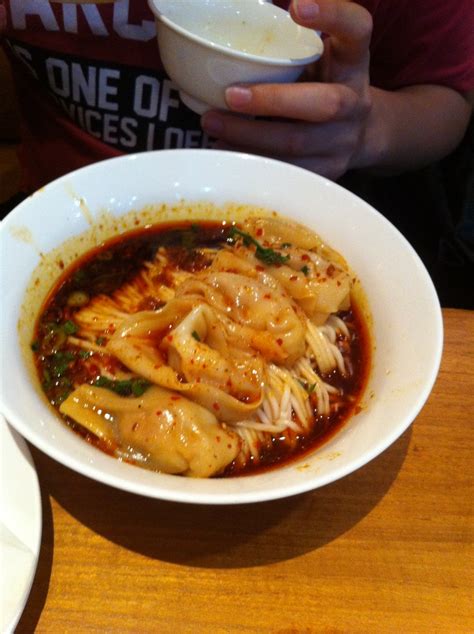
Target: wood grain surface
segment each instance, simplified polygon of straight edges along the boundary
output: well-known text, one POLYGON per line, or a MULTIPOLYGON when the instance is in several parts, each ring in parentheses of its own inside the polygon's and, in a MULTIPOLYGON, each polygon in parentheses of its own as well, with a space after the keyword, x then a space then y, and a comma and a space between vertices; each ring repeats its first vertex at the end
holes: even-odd
POLYGON ((43 494, 43 538, 37 574, 17 632, 75 632, 246 633, 306 634, 315 632, 340 633, 474 632, 473 591, 473 547, 474 312, 444 309, 445 350, 440 374, 429 400, 411 428, 377 459, 344 479, 310 493, 280 501, 236 507, 213 507, 182 505, 152 500, 115 490, 74 473, 32 448, 43 494))

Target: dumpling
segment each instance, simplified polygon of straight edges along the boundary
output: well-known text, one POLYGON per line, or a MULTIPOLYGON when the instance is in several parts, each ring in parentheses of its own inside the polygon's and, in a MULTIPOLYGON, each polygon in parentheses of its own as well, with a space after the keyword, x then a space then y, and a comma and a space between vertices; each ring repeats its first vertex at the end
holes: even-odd
POLYGON ((350 308, 351 278, 344 261, 338 254, 324 245, 318 236, 304 227, 276 218, 249 219, 246 224, 246 229, 256 235, 261 243, 278 246, 280 253, 286 258, 286 262, 276 265, 266 265, 257 261, 253 252, 247 248, 237 245, 231 254, 216 258, 211 268, 219 265, 232 266, 231 270, 244 271, 246 275, 255 277, 266 285, 275 287, 275 282, 301 307, 309 318, 317 325, 323 324, 330 314, 350 308), (281 236, 287 236, 292 242, 285 243, 281 236))
POLYGON ((350 295, 352 283, 350 274, 339 266, 326 260, 313 252, 290 247, 287 251, 289 258, 287 264, 277 267, 273 266, 268 268, 270 275, 276 279, 316 325, 323 324, 331 313, 350 308, 350 295))
POLYGON ((185 377, 187 382, 203 382, 214 386, 243 401, 250 402, 261 401, 261 384, 263 380, 263 364, 261 359, 243 352, 228 345, 228 338, 224 328, 211 307, 205 304, 200 304, 194 308, 168 336, 164 338, 162 346, 167 352, 168 364, 178 373, 185 377))
POLYGON ((128 448, 131 455, 139 456, 143 462, 143 466, 169 474, 181 474, 194 477, 209 477, 220 472, 235 459, 240 450, 241 440, 237 435, 218 423, 216 418, 210 411, 174 392, 155 386, 151 387, 139 398, 121 397, 106 389, 83 384, 72 393, 60 406, 60 411, 102 439, 128 448))
POLYGON ((267 360, 290 366, 304 353, 305 327, 293 303, 286 293, 271 280, 258 279, 237 273, 225 271, 219 272, 210 271, 199 276, 197 280, 186 280, 177 291, 177 297, 195 296, 200 297, 209 304, 216 307, 222 313, 237 324, 253 330, 255 334, 251 339, 253 345, 267 360))
POLYGON ((324 258, 339 265, 343 268, 347 268, 347 264, 343 257, 336 251, 327 245, 320 236, 303 225, 289 219, 278 217, 261 217, 257 218, 249 218, 243 224, 243 229, 254 237, 263 244, 267 243, 271 246, 280 246, 287 244, 297 248, 315 252, 324 258))
POLYGON ((156 312, 138 313, 129 317, 107 343, 106 351, 112 354, 131 370, 153 383, 175 391, 184 392, 187 397, 216 412, 222 421, 234 421, 244 419, 259 408, 263 397, 263 365, 261 360, 251 355, 246 355, 227 345, 225 331, 209 306, 198 304, 194 309, 190 309, 190 298, 177 298, 168 303, 166 307, 156 312), (175 318, 174 304, 178 309, 187 306, 187 314, 175 318))

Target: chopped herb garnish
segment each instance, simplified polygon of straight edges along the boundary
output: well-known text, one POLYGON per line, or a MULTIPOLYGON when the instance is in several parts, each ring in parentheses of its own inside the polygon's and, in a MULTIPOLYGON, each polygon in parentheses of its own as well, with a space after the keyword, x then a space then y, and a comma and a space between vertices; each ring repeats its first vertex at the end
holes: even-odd
POLYGON ((141 379, 134 379, 136 380, 132 380, 131 388, 134 396, 137 397, 141 396, 148 388, 151 384, 145 380, 141 379))
POLYGON ((53 365, 51 368, 52 372, 55 377, 60 377, 64 375, 64 374, 67 370, 69 366, 69 363, 64 361, 53 365))
POLYGON ((103 387, 112 391, 122 396, 130 396, 132 395, 137 397, 142 395, 150 385, 150 383, 144 379, 138 378, 123 380, 113 380, 101 375, 93 384, 98 387, 103 387))
POLYGON ((98 336, 95 341, 95 343, 99 346, 104 346, 106 343, 106 338, 102 336, 98 336))
POLYGON ((46 354, 54 353, 62 347, 66 342, 67 336, 62 327, 55 323, 48 323, 44 325, 45 335, 42 340, 41 345, 41 351, 46 354))
POLYGON ((298 381, 308 394, 309 394, 313 393, 316 387, 316 383, 310 384, 306 381, 299 379, 298 380, 298 381))
POLYGON ((273 249, 264 247, 254 238, 249 234, 241 230, 236 227, 232 227, 229 234, 229 238, 234 239, 235 235, 240 236, 243 240, 245 246, 250 246, 251 243, 256 247, 255 256, 264 263, 268 265, 283 264, 289 260, 289 255, 284 256, 273 249))
POLYGON ((288 248, 292 246, 292 244, 288 242, 283 242, 285 243, 282 243, 281 247, 284 248, 288 248))
POLYGON ((97 387, 104 387, 109 389, 113 389, 112 388, 111 386, 118 382, 107 378, 107 377, 100 375, 93 384, 97 387))
POLYGON ((49 366, 54 377, 62 377, 68 369, 70 362, 76 358, 74 353, 67 351, 66 352, 58 351, 49 357, 51 363, 49 366))
POLYGON ((303 275, 308 276, 310 272, 309 266, 305 265, 299 270, 305 274, 303 275))
POLYGON ((40 348, 40 345, 38 341, 33 341, 31 345, 31 350, 34 352, 38 352, 40 348))
POLYGON ((74 273, 73 278, 73 279, 76 284, 80 284, 85 282, 87 278, 87 275, 85 271, 81 269, 79 269, 74 273))
POLYGON ((64 360, 67 361, 71 361, 75 359, 75 353, 71 351, 66 351, 62 352, 58 352, 53 355, 55 359, 58 359, 62 361, 64 360))
POLYGON ((71 335, 75 334, 78 330, 78 326, 72 321, 71 320, 67 320, 63 325, 63 329, 65 334, 67 335, 71 335))
POLYGON ((197 331, 195 330, 192 331, 192 336, 196 341, 200 342, 201 340, 201 339, 197 331))
POLYGON ((85 359, 89 358, 92 354, 92 351, 86 350, 82 350, 78 352, 80 359, 85 359))
POLYGON ((51 377, 49 372, 46 368, 43 372, 43 376, 42 385, 44 391, 48 391, 52 386, 52 382, 51 377))
POLYGON ((61 393, 53 399, 52 403, 53 405, 58 406, 62 404, 71 393, 73 391, 69 389, 67 389, 61 393))

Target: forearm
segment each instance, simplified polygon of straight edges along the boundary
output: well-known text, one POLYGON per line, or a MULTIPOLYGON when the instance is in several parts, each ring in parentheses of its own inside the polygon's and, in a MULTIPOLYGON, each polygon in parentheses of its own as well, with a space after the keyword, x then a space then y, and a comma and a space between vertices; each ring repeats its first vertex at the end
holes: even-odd
POLYGON ((394 92, 371 88, 372 105, 359 152, 355 154, 351 168, 367 168, 385 172, 394 172, 422 167, 442 158, 454 150, 462 139, 468 124, 472 109, 467 99, 455 91, 447 87, 431 85, 421 85, 404 88, 394 92))

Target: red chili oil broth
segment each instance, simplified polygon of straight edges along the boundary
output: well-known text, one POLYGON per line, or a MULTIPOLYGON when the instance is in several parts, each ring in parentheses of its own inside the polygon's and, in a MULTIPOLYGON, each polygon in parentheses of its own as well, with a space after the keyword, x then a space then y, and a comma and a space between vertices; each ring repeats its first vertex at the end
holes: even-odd
MULTIPOLYGON (((93 362, 89 377, 84 368, 82 350, 70 344, 60 345, 56 353, 50 353, 51 333, 57 327, 60 339, 64 334, 61 330, 74 319, 74 313, 81 308, 67 306, 68 297, 75 291, 85 292, 91 298, 98 294, 110 294, 135 277, 145 262, 153 259, 158 248, 167 247, 170 267, 195 272, 205 269, 209 262, 193 248, 210 247, 217 248, 228 240, 230 224, 207 221, 192 222, 184 221, 155 225, 131 231, 113 238, 84 254, 65 270, 50 291, 41 309, 36 325, 32 346, 39 378, 49 402, 64 422, 76 433, 103 452, 114 455, 115 447, 99 439, 71 419, 59 413, 59 405, 72 389, 73 383, 88 382, 92 384, 94 377, 93 362)), ((317 416, 316 424, 308 434, 283 433, 272 441, 271 448, 262 451, 257 465, 251 461, 243 468, 237 468, 233 462, 218 477, 231 477, 257 474, 300 459, 325 443, 339 431, 350 417, 360 409, 360 401, 368 380, 370 364, 370 339, 366 322, 359 307, 354 301, 350 310, 338 314, 351 327, 351 359, 353 371, 349 377, 343 377, 336 372, 324 377, 325 381, 343 390, 344 402, 339 411, 328 416, 317 416), (289 449, 287 441, 288 437, 293 441, 289 449)), ((139 310, 155 310, 163 305, 152 297, 145 297, 139 310)), ((104 359, 117 369, 128 370, 119 361, 105 352, 100 361, 104 366, 104 359)), ((100 336, 96 343, 101 346, 100 336)))

